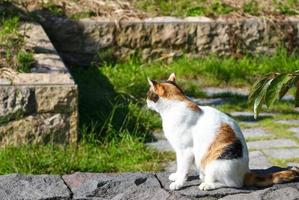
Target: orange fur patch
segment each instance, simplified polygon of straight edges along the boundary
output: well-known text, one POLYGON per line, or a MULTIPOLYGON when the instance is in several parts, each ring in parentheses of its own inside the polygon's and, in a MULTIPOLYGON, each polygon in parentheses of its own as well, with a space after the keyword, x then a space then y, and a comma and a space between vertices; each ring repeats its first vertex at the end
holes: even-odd
POLYGON ((298 168, 296 169, 286 170, 278 172, 266 174, 265 175, 257 174, 253 172, 251 172, 247 173, 244 177, 244 186, 254 186, 261 187, 270 186, 274 184, 281 183, 289 182, 299 178, 299 170, 298 168))
POLYGON ((262 175, 251 172, 247 173, 246 173, 244 177, 244 186, 257 186, 264 187, 270 185, 274 184, 273 183, 271 174, 262 175))
POLYGON ((232 128, 227 124, 221 124, 221 125, 215 138, 211 145, 209 147, 206 153, 203 157, 200 164, 201 168, 204 169, 208 163, 209 163, 212 161, 217 159, 223 152, 227 146, 227 145, 231 144, 236 140, 236 136, 232 128))
POLYGON ((185 96, 182 90, 177 86, 173 84, 169 83, 160 83, 156 85, 156 93, 160 96, 167 99, 182 101, 187 103, 187 107, 188 107, 194 111, 201 111, 201 110, 198 105, 193 102, 185 96))

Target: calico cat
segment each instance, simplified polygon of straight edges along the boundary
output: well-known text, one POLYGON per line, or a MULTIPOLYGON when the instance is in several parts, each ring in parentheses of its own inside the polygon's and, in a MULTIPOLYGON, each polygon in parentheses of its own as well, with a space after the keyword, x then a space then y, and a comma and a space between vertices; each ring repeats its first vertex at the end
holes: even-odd
POLYGON ((201 182, 198 189, 205 190, 210 190, 223 187, 264 186, 273 185, 271 184, 286 182, 293 180, 299 176, 299 169, 295 168, 283 171, 265 175, 259 175, 249 171, 249 166, 248 149, 244 137, 238 124, 231 118, 225 114, 209 106, 199 106, 187 97, 182 90, 176 83, 176 78, 174 73, 169 76, 168 81, 160 82, 148 79, 150 87, 147 96, 147 107, 159 113, 162 119, 163 132, 176 153, 177 171, 168 177, 173 182, 169 185, 171 190, 176 190, 181 188, 186 180, 189 167, 194 162, 199 171, 199 175, 201 182))

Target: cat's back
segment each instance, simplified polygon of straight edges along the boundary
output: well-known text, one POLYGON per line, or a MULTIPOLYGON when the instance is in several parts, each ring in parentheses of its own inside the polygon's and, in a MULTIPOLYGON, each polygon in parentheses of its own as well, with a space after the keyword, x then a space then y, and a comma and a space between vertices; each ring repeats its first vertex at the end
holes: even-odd
POLYGON ((196 129, 203 130, 207 133, 205 134, 209 134, 209 133, 213 135, 217 132, 217 130, 221 125, 226 124, 230 126, 236 133, 239 137, 239 134, 242 138, 241 134, 242 135, 241 131, 238 125, 236 122, 234 122, 236 121, 226 114, 212 107, 208 106, 200 106, 201 112, 202 112, 200 117, 199 117, 196 129))
POLYGON ((200 108, 202 112, 202 114, 198 121, 197 125, 193 131, 194 135, 198 135, 196 137, 207 138, 208 141, 212 141, 219 132, 219 129, 224 126, 229 126, 233 131, 236 136, 236 137, 240 139, 244 146, 246 146, 244 137, 242 132, 237 122, 232 118, 226 114, 212 107, 208 106, 200 106, 200 108))
POLYGON ((201 112, 202 112, 199 121, 200 122, 208 124, 226 123, 233 123, 234 121, 233 119, 224 113, 212 107, 208 106, 200 106, 201 112))

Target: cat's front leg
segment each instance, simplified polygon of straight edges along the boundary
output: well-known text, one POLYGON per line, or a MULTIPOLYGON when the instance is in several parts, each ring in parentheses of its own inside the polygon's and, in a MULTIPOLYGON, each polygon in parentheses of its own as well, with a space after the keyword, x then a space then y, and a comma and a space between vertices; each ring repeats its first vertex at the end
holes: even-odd
POLYGON ((193 153, 191 148, 188 148, 183 150, 177 151, 177 172, 172 175, 172 174, 170 175, 174 177, 168 177, 171 178, 175 178, 175 181, 171 183, 169 187, 171 191, 172 190, 177 190, 181 188, 186 180, 188 171, 193 160, 193 153))
POLYGON ((204 180, 204 176, 205 178, 203 171, 200 170, 199 175, 200 182, 203 182, 204 180))
POLYGON ((179 159, 181 159, 180 155, 178 155, 178 152, 180 152, 180 151, 176 151, 176 167, 177 169, 175 173, 171 173, 168 178, 169 178, 169 180, 174 182, 175 180, 176 182, 177 176, 177 175, 179 163, 178 164, 179 159))
POLYGON ((169 180, 172 181, 176 181, 177 177, 177 173, 175 172, 176 173, 171 173, 169 176, 169 180))

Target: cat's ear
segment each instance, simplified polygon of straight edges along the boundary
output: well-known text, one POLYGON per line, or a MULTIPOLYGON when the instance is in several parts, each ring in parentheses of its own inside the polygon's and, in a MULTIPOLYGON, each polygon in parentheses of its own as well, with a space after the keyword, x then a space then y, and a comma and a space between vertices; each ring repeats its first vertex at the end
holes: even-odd
POLYGON ((150 86, 154 89, 156 89, 156 85, 158 84, 157 81, 153 80, 152 80, 148 78, 148 82, 150 86))
POLYGON ((170 81, 175 82, 176 78, 175 73, 173 73, 169 76, 168 81, 170 81))

